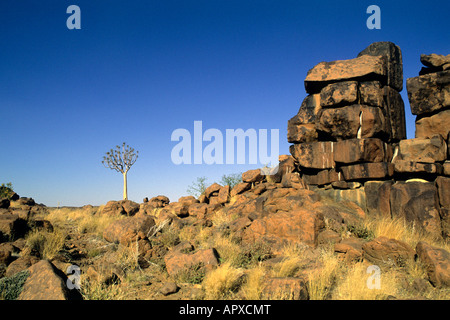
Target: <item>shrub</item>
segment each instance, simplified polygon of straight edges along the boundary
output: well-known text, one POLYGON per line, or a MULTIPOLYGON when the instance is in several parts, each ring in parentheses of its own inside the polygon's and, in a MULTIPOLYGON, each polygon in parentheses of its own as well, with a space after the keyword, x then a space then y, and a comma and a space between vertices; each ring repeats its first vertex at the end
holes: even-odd
POLYGON ((0 279, 0 299, 9 300, 16 300, 19 296, 22 291, 25 282, 29 275, 29 270, 23 270, 10 277, 0 279))
POLYGON ((65 235, 61 231, 57 230, 51 232, 40 230, 35 230, 27 235, 26 239, 26 243, 29 248, 33 251, 38 252, 41 258, 50 260, 54 258, 63 248, 65 239, 65 235))
POLYGON ((12 195, 14 194, 13 187, 11 182, 5 184, 3 183, 1 184, 0 189, 0 199, 4 198, 11 199, 12 195))

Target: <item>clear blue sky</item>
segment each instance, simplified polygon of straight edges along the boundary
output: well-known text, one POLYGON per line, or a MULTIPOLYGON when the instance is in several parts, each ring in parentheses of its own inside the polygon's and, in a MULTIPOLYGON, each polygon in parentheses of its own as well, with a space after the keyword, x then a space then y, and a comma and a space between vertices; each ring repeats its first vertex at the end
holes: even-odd
MULTIPOLYGON (((140 157, 129 173, 129 199, 140 202, 147 196, 166 195, 173 201, 186 194, 187 187, 199 176, 207 176, 210 183, 229 173, 242 172, 255 167, 251 165, 173 165, 169 154, 176 143, 170 140, 172 131, 178 128, 193 129, 194 120, 202 120, 204 129, 280 129, 280 154, 287 154, 289 145, 286 138, 287 122, 297 111, 306 94, 303 81, 308 70, 319 62, 353 58, 373 41, 392 41, 402 48, 404 67, 404 79, 418 75, 421 65, 419 59, 421 53, 449 54, 449 1, 278 1, 214 0, 159 1, 11 0, 1 0, 0 5, 0 127, 2 139, 0 150, 0 182, 12 182, 20 196, 29 196, 49 206, 66 205, 102 204, 122 197, 122 177, 117 173, 103 167, 101 162, 104 152, 124 141, 140 151, 140 157), (368 30, 366 9, 371 3, 381 7, 381 30, 368 30), (68 30, 66 9, 73 3, 81 8, 81 30, 68 30)), ((405 87, 402 93, 406 106, 408 138, 414 137, 414 118, 410 113, 405 87)))

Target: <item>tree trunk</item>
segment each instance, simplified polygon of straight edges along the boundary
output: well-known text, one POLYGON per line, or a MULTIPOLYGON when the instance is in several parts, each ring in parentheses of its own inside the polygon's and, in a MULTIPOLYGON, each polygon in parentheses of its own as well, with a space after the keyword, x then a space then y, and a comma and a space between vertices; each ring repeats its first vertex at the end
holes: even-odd
POLYGON ((123 175, 124 184, 123 189, 123 198, 124 200, 128 200, 127 191, 127 172, 124 172, 123 175))

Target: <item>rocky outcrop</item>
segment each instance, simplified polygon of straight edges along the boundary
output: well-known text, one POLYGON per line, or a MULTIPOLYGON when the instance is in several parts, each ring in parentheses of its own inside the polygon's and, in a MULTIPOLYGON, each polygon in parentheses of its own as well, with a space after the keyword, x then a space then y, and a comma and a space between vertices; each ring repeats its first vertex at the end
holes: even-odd
POLYGON ((450 175, 449 148, 450 94, 449 55, 421 55, 421 61, 425 66, 418 77, 407 79, 407 89, 412 113, 416 116, 416 138, 407 140, 404 104, 399 93, 403 88, 403 76, 402 55, 399 47, 389 42, 378 42, 372 44, 358 54, 357 58, 330 62, 321 62, 310 70, 305 79, 305 88, 308 95, 303 101, 297 115, 288 121, 288 142, 292 143, 290 152, 295 162, 295 172, 311 189, 335 199, 346 199, 356 202, 372 216, 402 216, 437 237, 449 235, 447 219, 449 207, 445 176, 450 175), (424 182, 419 185, 415 181, 424 182))

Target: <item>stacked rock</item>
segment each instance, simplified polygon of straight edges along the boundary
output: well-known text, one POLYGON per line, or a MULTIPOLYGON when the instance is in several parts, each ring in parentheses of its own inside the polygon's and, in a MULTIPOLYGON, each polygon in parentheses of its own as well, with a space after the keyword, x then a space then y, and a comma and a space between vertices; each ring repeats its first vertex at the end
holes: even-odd
POLYGON ((298 164, 298 170, 306 184, 320 186, 331 186, 338 189, 349 188, 369 180, 379 180, 390 179, 394 173, 394 166, 391 162, 394 150, 399 141, 406 138, 404 103, 399 93, 403 87, 402 57, 400 48, 391 42, 376 42, 366 48, 354 59, 320 63, 309 71, 305 80, 305 88, 308 95, 304 100, 297 115, 288 121, 288 140, 291 144, 290 151, 298 164))
POLYGON ((449 146, 450 130, 450 55, 445 56, 434 54, 426 55, 422 54, 420 59, 424 66, 417 77, 407 79, 407 90, 412 114, 417 115, 415 123, 416 128, 415 139, 399 141, 398 156, 392 161, 395 165, 395 171, 413 177, 420 175, 428 181, 423 183, 422 190, 426 186, 430 191, 427 196, 432 203, 426 207, 434 207, 436 212, 440 212, 441 221, 444 237, 450 235, 450 177, 450 150, 449 146))

